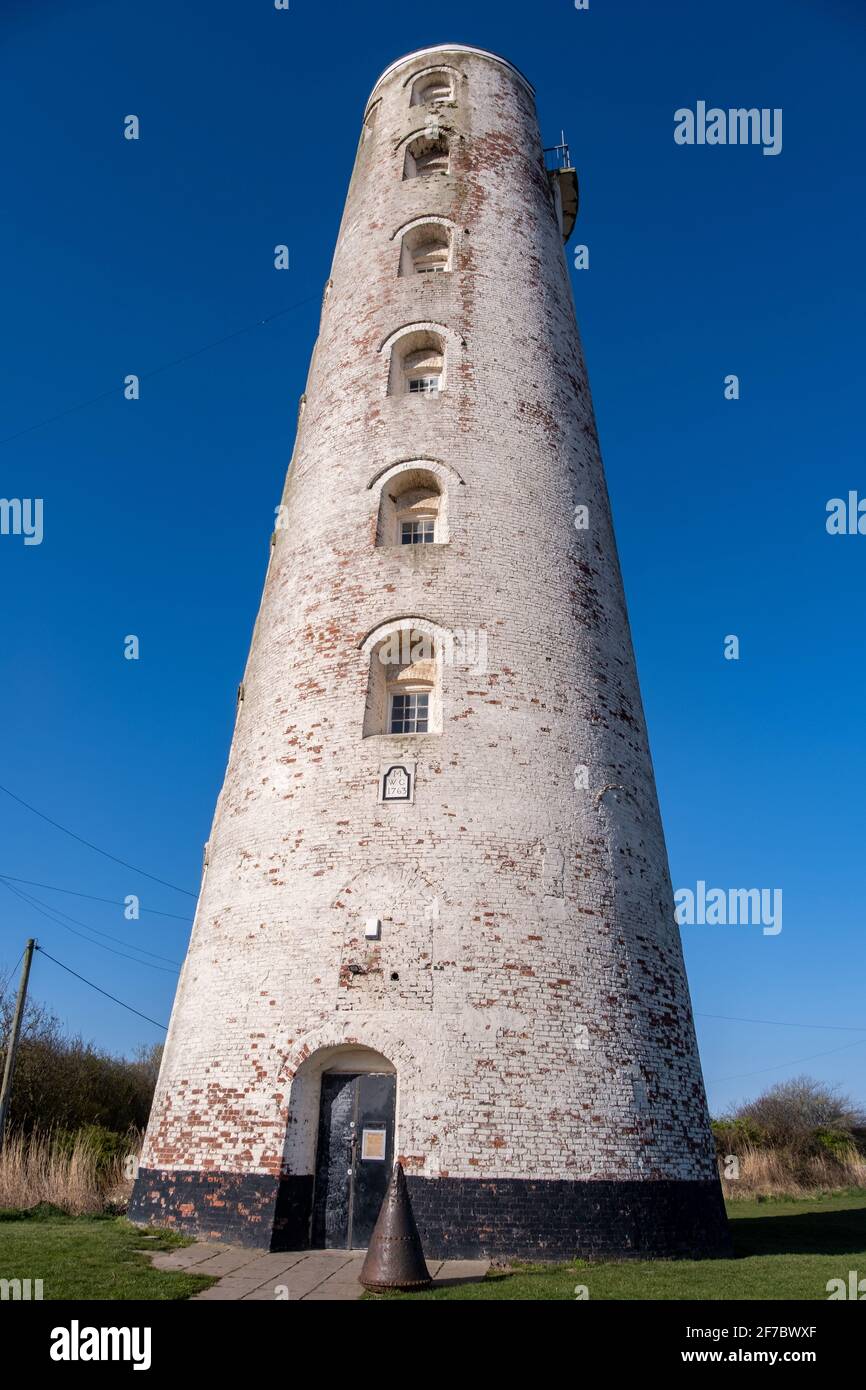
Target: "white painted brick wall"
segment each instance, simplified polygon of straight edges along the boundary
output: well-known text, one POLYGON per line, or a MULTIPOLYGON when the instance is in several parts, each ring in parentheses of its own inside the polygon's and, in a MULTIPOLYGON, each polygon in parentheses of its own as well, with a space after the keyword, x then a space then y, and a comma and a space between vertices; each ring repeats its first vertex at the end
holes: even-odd
POLYGON ((143 1160, 148 1167, 270 1173, 313 1171, 316 1117, 315 1086, 291 1088, 294 1073, 318 1048, 354 1043, 385 1053, 398 1070, 398 1152, 410 1170, 430 1174, 554 1178, 714 1177, 715 1166, 648 745, 589 389, 531 93, 512 68, 473 51, 446 57, 459 73, 455 103, 438 111, 453 140, 450 176, 402 181, 402 142, 430 113, 409 105, 408 77, 442 59, 416 56, 382 80, 369 133, 359 146, 284 499, 288 527, 278 532, 244 681, 245 693, 211 836, 208 869, 178 994, 143 1160), (361 738, 368 668, 360 644, 379 623, 406 616, 488 633, 486 673, 444 668, 444 729, 438 736, 361 738), (430 457, 457 471, 448 492, 450 543, 418 552, 374 547, 379 490, 369 482, 393 463, 430 457), (400 327, 425 321, 448 329, 448 390, 437 400, 385 396, 388 362, 379 347, 400 327), (458 231, 453 274, 397 278, 401 226, 426 213, 452 219, 458 231), (382 760, 402 754, 418 761, 415 804, 379 805, 376 780, 382 760), (363 941, 365 917, 383 919, 382 942, 363 941), (575 504, 589 504, 590 530, 574 529, 575 504), (380 973, 350 977, 347 960, 365 961, 380 973), (588 765, 590 790, 574 790, 576 765, 588 765))

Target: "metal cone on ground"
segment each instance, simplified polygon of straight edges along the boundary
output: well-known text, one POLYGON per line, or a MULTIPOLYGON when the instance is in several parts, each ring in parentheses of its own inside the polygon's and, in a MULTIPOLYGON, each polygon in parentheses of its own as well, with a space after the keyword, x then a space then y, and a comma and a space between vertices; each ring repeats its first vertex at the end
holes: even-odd
POLYGON ((407 1290, 426 1288, 431 1282, 420 1238, 411 1208, 405 1176, 401 1164, 396 1162, 382 1205, 359 1277, 362 1285, 370 1291, 407 1290))

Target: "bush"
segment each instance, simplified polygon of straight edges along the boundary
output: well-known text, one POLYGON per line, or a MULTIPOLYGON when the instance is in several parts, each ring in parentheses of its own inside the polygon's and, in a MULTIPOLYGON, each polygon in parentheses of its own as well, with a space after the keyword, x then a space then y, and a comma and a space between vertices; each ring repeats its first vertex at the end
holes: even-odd
POLYGON ((817 1151, 827 1153, 843 1162, 859 1157, 857 1146, 850 1132, 825 1129, 816 1129, 813 1134, 814 1143, 817 1151))
POLYGON ((721 1156, 735 1152, 746 1145, 757 1147, 767 1143, 767 1136, 755 1123, 747 1119, 723 1119, 711 1121, 711 1126, 715 1137, 717 1153, 721 1156))
POLYGON ((67 1157, 71 1156, 77 1144, 83 1143, 93 1155, 97 1172, 100 1177, 124 1162, 129 1153, 139 1146, 138 1134, 122 1134, 97 1125, 85 1125, 77 1130, 57 1130, 52 1137, 57 1153, 67 1157))
MULTIPOLYGON (((131 1127, 140 1131, 147 1123, 161 1057, 161 1045, 142 1049, 131 1059, 115 1057, 76 1037, 71 1039, 63 1034, 59 1019, 33 1000, 26 1008, 16 1067, 8 1123, 15 1132, 52 1131, 59 1138, 62 1132, 76 1132, 84 1127, 94 1130, 93 1143, 101 1144, 96 1132, 124 1135, 131 1127)), ((10 1032, 13 1009, 11 993, 0 999, 0 1039, 5 1040, 10 1032)))
POLYGON ((741 1104, 728 1115, 712 1123, 725 1195, 729 1198, 786 1195, 804 1195, 866 1185, 866 1161, 859 1139, 864 1116, 857 1106, 837 1090, 804 1076, 772 1087, 755 1100, 741 1104), (739 1174, 735 1179, 730 1173, 731 1166, 723 1161, 730 1155, 738 1160, 739 1174))
POLYGON ((806 1076, 802 1076, 770 1088, 755 1100, 741 1104, 727 1120, 750 1126, 756 1134, 762 1134, 769 1145, 815 1148, 814 1138, 817 1131, 845 1134, 850 1137, 855 1128, 864 1123, 863 1111, 848 1097, 840 1094, 838 1088, 829 1087, 806 1076))

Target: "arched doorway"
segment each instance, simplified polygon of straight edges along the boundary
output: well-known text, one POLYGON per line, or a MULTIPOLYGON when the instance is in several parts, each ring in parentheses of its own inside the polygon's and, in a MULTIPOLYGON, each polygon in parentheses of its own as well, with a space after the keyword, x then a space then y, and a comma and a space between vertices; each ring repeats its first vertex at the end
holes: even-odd
POLYGON ((396 1073, 393 1066, 384 1056, 369 1049, 352 1046, 327 1050, 330 1055, 322 1059, 311 1239, 313 1248, 362 1249, 368 1245, 386 1190, 394 1160, 396 1093, 396 1073))

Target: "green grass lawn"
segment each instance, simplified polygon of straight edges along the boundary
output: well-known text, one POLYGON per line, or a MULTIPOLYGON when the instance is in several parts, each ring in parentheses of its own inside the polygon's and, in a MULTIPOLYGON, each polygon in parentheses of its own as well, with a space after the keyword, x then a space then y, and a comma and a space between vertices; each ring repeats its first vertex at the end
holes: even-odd
POLYGON ((853 1268, 866 1278, 866 1190, 812 1199, 739 1201, 726 1204, 736 1253, 732 1259, 696 1261, 573 1262, 565 1265, 516 1267, 513 1272, 492 1271, 482 1283, 457 1285, 417 1294, 365 1295, 365 1298, 394 1298, 436 1300, 575 1300, 577 1285, 586 1286, 590 1300, 754 1300, 827 1300, 826 1282, 833 1277, 846 1279, 853 1268))
MULTIPOLYGON (((846 1277, 853 1268, 866 1278, 866 1190, 812 1199, 738 1202, 727 1204, 736 1255, 730 1260, 578 1263, 550 1266, 520 1266, 509 1272, 492 1271, 482 1283, 457 1285, 412 1295, 391 1294, 372 1297, 448 1300, 575 1300, 577 1285, 586 1285, 590 1299, 747 1300, 827 1299, 827 1280, 846 1277)), ((169 1250, 190 1242, 170 1231, 142 1231, 118 1217, 72 1218, 47 1207, 28 1213, 0 1211, 0 1278, 43 1279, 45 1300, 182 1300, 215 1282, 207 1276, 154 1270, 142 1250, 169 1250)))
POLYGON ((55 1209, 42 1207, 29 1212, 0 1211, 0 1278, 43 1279, 43 1300, 182 1300, 215 1282, 211 1277, 154 1270, 146 1254, 138 1252, 174 1249, 192 1243, 170 1231, 143 1232, 119 1217, 70 1217, 55 1209))

